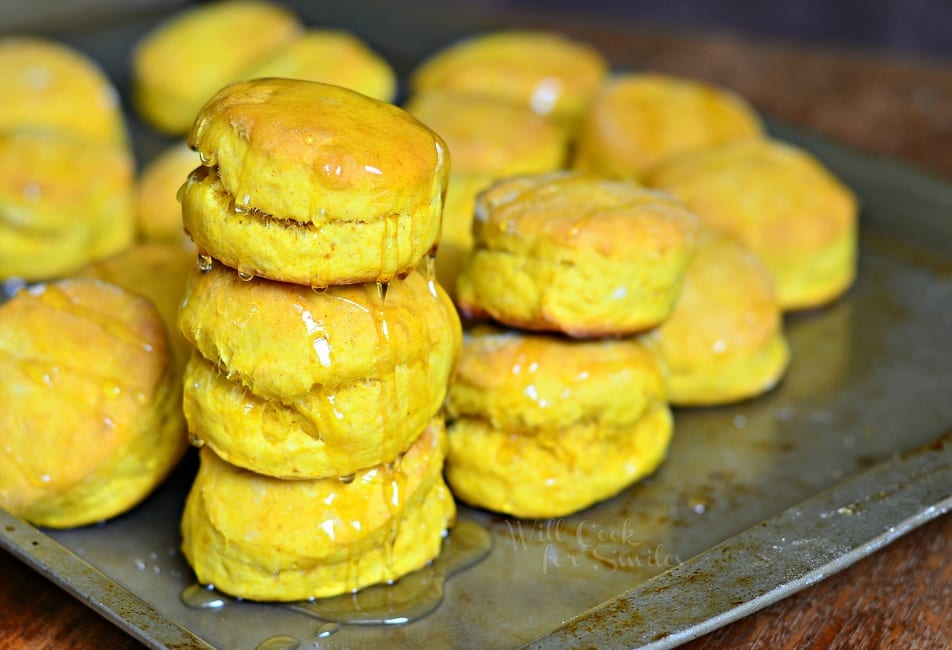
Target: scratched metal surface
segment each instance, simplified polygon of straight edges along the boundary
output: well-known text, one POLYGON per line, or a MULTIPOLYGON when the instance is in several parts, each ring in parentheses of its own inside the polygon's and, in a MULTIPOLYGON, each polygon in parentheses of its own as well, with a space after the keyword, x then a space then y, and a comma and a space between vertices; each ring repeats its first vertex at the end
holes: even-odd
MULTIPOLYGON (((794 506, 813 513, 803 502, 844 481, 868 496, 876 494, 875 481, 862 472, 933 441, 952 427, 952 339, 952 186, 892 162, 873 159, 774 124, 776 134, 812 149, 856 190, 864 206, 859 281, 844 298, 828 308, 786 319, 794 359, 788 375, 773 393, 735 406, 676 411, 676 433, 669 458, 657 474, 609 501, 574 516, 548 522, 521 522, 463 508, 461 515, 487 525, 494 538, 494 549, 485 562, 449 580, 444 604, 426 619, 402 627, 374 628, 345 627, 327 639, 316 639, 319 622, 279 607, 242 602, 214 612, 188 609, 178 597, 193 578, 178 549, 178 519, 194 466, 192 457, 162 489, 134 511, 103 525, 48 534, 77 557, 60 564, 40 562, 31 543, 14 544, 2 529, 3 545, 101 610, 102 592, 121 602, 106 614, 154 647, 178 646, 167 634, 191 633, 218 648, 249 648, 278 633, 321 647, 513 647, 553 633, 588 610, 603 611, 656 576, 670 578, 682 561, 707 557, 717 545, 794 506), (87 564, 117 588, 103 591, 75 580, 87 564), (122 613, 141 600, 155 616, 141 620, 122 613)), ((154 15, 69 39, 101 61, 123 89, 128 84, 125 57, 135 40, 155 23, 154 15)), ((383 49, 406 67, 432 47, 435 35, 407 44, 396 25, 383 49)), ((899 532, 941 511, 934 491, 914 490, 907 507, 921 514, 893 522, 899 532)), ((131 120, 139 160, 145 160, 167 142, 131 120)), ((735 588, 739 573, 708 572, 702 587, 715 593, 735 588)), ((876 545, 830 543, 833 557, 854 558, 872 550, 876 545)), ((796 536, 767 526, 769 543, 781 547, 796 536)), ((603 618, 609 633, 633 628, 631 620, 603 618)), ((569 631, 581 642, 595 639, 580 626, 569 631)), ((51 540, 38 531, 28 538, 44 548, 51 540)), ((938 471, 946 486, 952 482, 947 460, 938 471)), ((810 533, 822 543, 824 532, 812 518, 810 533)), ((747 610, 759 603, 750 589, 747 610)))

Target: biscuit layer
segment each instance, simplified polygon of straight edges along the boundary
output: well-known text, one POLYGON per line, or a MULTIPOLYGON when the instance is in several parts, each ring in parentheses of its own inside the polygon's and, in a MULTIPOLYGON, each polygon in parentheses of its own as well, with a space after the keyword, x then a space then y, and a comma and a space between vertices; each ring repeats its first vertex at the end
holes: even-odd
POLYGON ((593 422, 557 427, 530 435, 494 428, 484 420, 464 418, 451 423, 449 431, 450 445, 445 476, 455 496, 471 505, 524 518, 548 518, 568 515, 614 495, 637 480, 653 472, 665 458, 673 429, 671 414, 665 403, 654 403, 636 423, 616 427, 599 425, 593 422))
MULTIPOLYGON (((402 109, 337 86, 291 79, 258 79, 225 87, 209 100, 198 115, 189 135, 189 144, 199 152, 205 165, 216 166, 223 185, 240 209, 256 210, 273 217, 323 227, 327 222, 341 221, 366 223, 411 218, 423 224, 438 222, 449 169, 449 155, 442 139, 402 109)), ((427 250, 435 238, 421 246, 427 250)))
POLYGON ((481 194, 476 206, 475 251, 457 280, 457 302, 463 312, 474 317, 488 316, 505 324, 525 329, 559 331, 575 337, 635 333, 657 325, 669 315, 679 290, 682 276, 694 246, 696 219, 679 202, 666 195, 641 189, 632 182, 606 180, 577 174, 559 173, 507 179, 481 194))
POLYGON ((207 448, 201 451, 202 464, 186 503, 182 524, 184 554, 195 570, 198 580, 234 596, 256 600, 290 601, 333 596, 397 578, 421 567, 438 555, 445 532, 455 519, 455 505, 442 479, 445 433, 441 422, 434 420, 398 462, 374 467, 344 478, 290 481, 262 476, 228 465, 207 448))
POLYGON ((359 211, 340 219, 326 219, 320 225, 279 218, 254 210, 235 209, 233 197, 227 192, 217 176, 207 168, 201 168, 189 176, 180 193, 184 227, 199 249, 225 264, 246 274, 313 287, 381 281, 385 282, 410 272, 431 249, 440 233, 440 212, 431 212, 425 216, 391 213, 367 221, 359 211))
POLYGON ((195 345, 202 356, 220 366, 229 378, 238 381, 259 397, 290 402, 307 396, 317 387, 330 389, 363 380, 384 377, 403 364, 409 366, 429 357, 433 380, 446 384, 458 353, 461 333, 458 317, 443 289, 417 272, 387 285, 366 284, 330 287, 319 293, 308 287, 255 278, 245 281, 233 270, 216 264, 208 272, 195 269, 178 319, 184 336, 195 345))

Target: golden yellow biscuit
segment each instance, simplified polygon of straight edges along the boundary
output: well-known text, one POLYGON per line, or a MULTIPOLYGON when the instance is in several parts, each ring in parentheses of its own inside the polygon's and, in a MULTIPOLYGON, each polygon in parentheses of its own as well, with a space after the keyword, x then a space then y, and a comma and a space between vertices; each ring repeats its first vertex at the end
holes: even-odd
POLYGON ((254 0, 209 3, 177 14, 149 33, 139 42, 133 54, 132 65, 133 100, 139 112, 153 127, 173 135, 179 135, 187 132, 204 103, 225 85, 241 78, 247 69, 285 46, 302 33, 303 26, 292 12, 280 5, 254 0))
POLYGON ((557 170, 563 165, 567 151, 567 143, 564 131, 525 108, 486 97, 473 97, 435 89, 413 96, 405 107, 407 111, 441 136, 446 143, 452 158, 452 175, 487 175, 495 178, 557 170))
POLYGON ((195 251, 181 244, 143 243, 134 245, 110 257, 94 263, 80 272, 77 277, 97 279, 116 285, 147 298, 158 310, 166 326, 171 345, 171 351, 179 371, 183 370, 191 351, 191 346, 178 329, 178 312, 184 297, 188 278, 197 264, 195 251))
POLYGON ((113 145, 123 145, 127 139, 118 93, 113 85, 96 63, 77 50, 65 45, 44 39, 31 37, 8 37, 0 39, 0 119, 0 131, 19 129, 50 131, 89 139, 113 145))
POLYGON ((713 231, 704 231, 699 238, 697 249, 687 270, 681 292, 672 315, 650 334, 668 369, 668 400, 675 405, 709 405, 733 402, 765 392, 774 386, 785 371, 789 357, 780 310, 769 271, 755 255, 733 239, 713 231))
POLYGON ((215 166, 221 181, 196 174, 183 193, 183 211, 186 227, 200 249, 232 267, 274 279, 317 286, 387 280, 411 271, 437 240, 450 158, 442 139, 403 110, 336 86, 296 80, 269 79, 233 85, 223 90, 202 109, 189 138, 207 166, 215 166))
POLYGON ((648 183, 677 195, 695 213, 702 224, 720 229, 736 237, 756 254, 770 270, 781 307, 786 310, 815 307, 833 300, 850 286, 855 276, 857 249, 857 204, 852 193, 808 153, 781 142, 759 139, 732 143, 678 158, 663 166, 650 176, 648 183))
POLYGON ((727 90, 698 81, 653 74, 629 74, 618 75, 606 83, 596 96, 580 126, 576 141, 573 167, 579 170, 617 178, 639 178, 652 167, 678 154, 701 149, 732 140, 759 136, 763 132, 759 118, 745 100, 727 90))
POLYGON ((446 367, 433 368, 429 358, 425 357, 397 367, 390 373, 358 380, 342 386, 318 387, 293 402, 258 397, 237 381, 231 380, 214 363, 195 353, 188 364, 185 380, 184 409, 190 435, 196 444, 206 444, 228 463, 262 474, 291 479, 310 479, 349 474, 357 470, 392 461, 405 451, 442 404, 448 379, 446 367))
POLYGON ((182 140, 168 147, 148 163, 138 177, 136 188, 136 207, 137 227, 139 238, 145 241, 178 244, 190 243, 190 239, 184 230, 182 220, 182 208, 177 198, 178 191, 185 182, 191 172, 200 165, 198 155, 182 140))
POLYGON ((443 213, 443 223, 436 272, 439 283, 452 292, 464 257, 472 248, 472 221, 476 194, 497 180, 509 176, 554 171, 564 166, 568 145, 565 131, 526 108, 486 97, 463 95, 437 89, 424 92, 412 98, 407 105, 407 110, 440 135, 448 146, 452 161, 452 166, 443 213))
POLYGON ((456 301, 464 315, 477 318, 488 317, 522 329, 559 331, 577 337, 634 333, 655 326, 667 317, 673 307, 694 243, 696 220, 679 202, 664 194, 642 189, 631 181, 614 181, 572 173, 558 173, 503 180, 482 194, 477 202, 474 225, 475 249, 458 279, 456 301))
POLYGON ((607 73, 607 63, 599 53, 589 46, 552 33, 525 31, 503 31, 474 36, 451 45, 436 53, 416 69, 411 79, 411 90, 415 93, 436 89, 467 95, 486 96, 529 108, 538 114, 549 117, 564 125, 574 125, 585 110, 607 73))
POLYGON ((459 370, 446 402, 450 428, 446 476, 455 496, 473 505, 522 517, 554 517, 567 515, 609 497, 655 469, 664 458, 672 431, 672 420, 665 401, 665 380, 660 363, 640 339, 580 341, 532 334, 478 330, 465 337, 459 370))
POLYGON ((389 280, 409 272, 431 249, 439 234, 440 218, 436 214, 423 222, 413 216, 388 215, 364 222, 356 212, 353 219, 331 220, 319 226, 288 220, 274 219, 255 211, 235 212, 232 198, 212 170, 202 167, 190 175, 181 191, 183 223, 186 231, 198 248, 228 266, 248 275, 315 287, 389 280))
POLYGON ((636 423, 614 427, 583 423, 551 429, 533 436, 517 435, 504 430, 494 429, 483 420, 461 420, 450 425, 450 448, 446 469, 446 478, 456 498, 471 505, 522 518, 549 518, 566 516, 613 496, 639 479, 652 473, 664 460, 673 430, 671 414, 666 405, 657 403, 636 423))
POLYGON ((442 139, 404 110, 347 89, 320 83, 286 79, 260 79, 228 86, 210 99, 198 116, 189 136, 189 144, 199 151, 205 165, 217 167, 226 190, 234 197, 239 208, 258 210, 274 217, 318 225, 356 213, 369 220, 396 213, 420 217, 438 210, 448 168, 447 148, 442 139))
POLYGON ((0 307, 0 471, 0 506, 35 524, 53 527, 68 527, 88 524, 120 514, 138 503, 169 473, 187 446, 180 404, 181 395, 169 357, 163 324, 155 308, 144 299, 112 285, 90 280, 70 280, 24 289, 0 307))
POLYGON ((396 75, 389 63, 357 37, 345 31, 336 29, 312 29, 295 39, 282 49, 246 71, 243 77, 249 79, 273 77, 308 80, 345 87, 380 101, 391 102, 395 99, 397 88, 396 75))
POLYGON ((663 401, 665 396, 665 381, 653 352, 645 346, 642 338, 579 340, 478 326, 465 334, 458 369, 447 400, 447 414, 450 419, 475 418, 486 420, 493 428, 516 432, 526 432, 590 422, 600 426, 621 426, 637 421, 654 402, 663 401))
POLYGON ((455 521, 455 506, 441 476, 446 435, 441 421, 434 419, 398 463, 373 467, 342 479, 336 477, 307 481, 287 481, 255 474, 224 463, 208 447, 201 451, 201 468, 188 498, 182 522, 183 551, 201 583, 207 583, 228 594, 254 600, 291 601, 346 593, 371 584, 394 580, 421 567, 438 555, 446 529, 455 521))
MULTIPOLYGON (((254 279, 244 282, 234 271, 216 264, 209 272, 194 272, 180 314, 180 329, 206 359, 220 365, 230 378, 239 381, 257 396, 291 402, 304 398, 317 399, 311 391, 336 388, 360 381, 373 381, 428 358, 434 390, 443 390, 457 356, 461 334, 459 320, 451 302, 438 284, 416 272, 385 287, 372 284, 333 286, 319 293, 305 286, 254 279)), ((381 422, 392 413, 380 413, 376 405, 369 405, 381 422)))
POLYGON ((17 276, 30 280, 41 280, 72 273, 92 261, 109 255, 126 247, 133 240, 134 228, 132 201, 133 181, 133 160, 127 148, 49 132, 0 132, 0 277, 17 276))

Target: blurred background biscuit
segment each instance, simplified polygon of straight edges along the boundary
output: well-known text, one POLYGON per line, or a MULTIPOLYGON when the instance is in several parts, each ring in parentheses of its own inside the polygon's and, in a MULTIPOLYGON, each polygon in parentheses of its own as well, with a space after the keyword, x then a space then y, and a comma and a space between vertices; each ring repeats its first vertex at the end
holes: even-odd
POLYGON ((69 280, 24 289, 0 307, 0 427, 4 433, 4 453, 0 454, 0 506, 38 526, 65 527, 85 525, 121 514, 146 497, 165 477, 182 456, 187 445, 181 409, 181 388, 169 354, 166 331, 157 310, 146 300, 113 285, 91 280, 69 280))
POLYGON ((175 14, 143 37, 132 54, 132 99, 140 115, 155 128, 172 135, 181 135, 187 132, 204 103, 225 85, 241 78, 243 72, 267 55, 277 52, 302 33, 303 26, 294 13, 281 5, 255 0, 237 0, 203 4, 175 14))
POLYGON ((433 54, 416 68, 410 78, 411 92, 416 93, 436 89, 467 95, 489 97, 522 106, 553 120, 567 129, 573 129, 608 71, 607 63, 601 54, 586 44, 550 32, 513 30, 478 34, 451 44, 433 54))
POLYGON ((278 51, 268 56, 244 72, 243 79, 278 77, 320 82, 344 87, 381 101, 392 102, 396 99, 397 81, 395 72, 387 61, 356 36, 343 29, 309 29, 278 51))
POLYGON ((639 179, 653 167, 676 155, 733 140, 759 136, 763 132, 759 117, 745 99, 727 90, 700 81, 650 73, 620 73, 607 81, 598 92, 581 122, 576 140, 573 168, 610 177, 639 179))
POLYGON ((809 153, 791 145, 765 138, 733 142, 676 158, 653 172, 648 183, 678 196, 696 215, 702 224, 720 229, 736 237, 756 254, 770 270, 781 307, 786 310, 816 307, 835 299, 853 283, 856 271, 858 224, 858 210, 854 194, 809 153))
POLYGON ((757 257, 737 241, 716 231, 704 230, 699 237, 697 249, 688 267, 679 297, 672 315, 647 336, 655 342, 668 370, 668 399, 672 405, 707 405, 729 403, 757 395, 770 389, 778 382, 786 369, 789 358, 789 349, 784 335, 782 315, 769 271, 757 257))
POLYGON ((512 175, 540 173, 558 170, 565 165, 568 143, 565 131, 527 108, 488 97, 467 95, 436 89, 413 95, 405 106, 408 111, 441 136, 448 146, 452 162, 443 214, 439 254, 436 259, 436 275, 439 282, 452 294, 465 256, 473 248, 472 225, 476 195, 495 181, 512 175))
POLYGON ((134 162, 128 148, 49 131, 0 131, 0 277, 16 276, 29 280, 44 280, 73 273, 92 261, 108 256, 128 246, 134 238, 133 188, 134 178, 134 162))
POLYGON ((0 97, 4 98, 0 106, 0 131, 19 129, 60 133, 116 146, 126 144, 127 135, 118 92, 111 81, 94 61, 78 50, 59 42, 35 37, 9 36, 0 39, 0 97))
POLYGON ((168 146, 147 162, 138 174, 135 193, 136 220, 138 238, 143 241, 191 245, 191 241, 185 232, 182 221, 182 207, 177 198, 178 192, 190 173, 200 165, 198 155, 188 147, 184 141, 178 141, 168 146))

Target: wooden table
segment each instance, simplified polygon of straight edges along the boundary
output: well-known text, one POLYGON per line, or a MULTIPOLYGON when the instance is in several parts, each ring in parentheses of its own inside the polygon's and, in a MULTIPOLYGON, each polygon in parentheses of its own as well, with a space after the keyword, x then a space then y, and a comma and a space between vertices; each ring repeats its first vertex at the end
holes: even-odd
MULTIPOLYGON (((618 67, 650 69, 701 78, 729 86, 748 97, 758 109, 868 152, 897 158, 952 180, 952 65, 792 45, 766 44, 727 35, 666 34, 622 28, 604 21, 510 13, 510 24, 556 28, 596 44, 618 67)), ((952 516, 947 515, 920 528, 841 573, 741 621, 692 642, 690 648, 738 647, 791 648, 857 647, 950 647, 952 638, 952 516)), ((138 648, 133 639, 4 553, 0 553, 0 650, 48 648, 138 648)))

